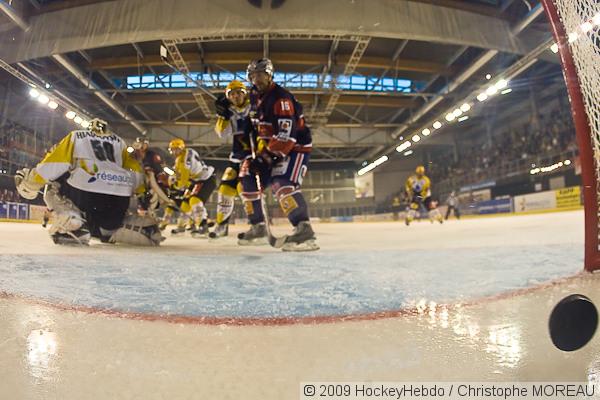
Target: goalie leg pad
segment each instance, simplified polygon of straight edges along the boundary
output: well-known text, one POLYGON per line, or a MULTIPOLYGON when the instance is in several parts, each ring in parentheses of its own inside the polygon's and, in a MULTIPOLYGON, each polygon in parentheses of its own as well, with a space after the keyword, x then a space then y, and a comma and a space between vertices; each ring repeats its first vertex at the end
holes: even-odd
POLYGON ((150 216, 128 215, 125 219, 122 227, 120 228, 111 236, 110 241, 114 243, 122 243, 140 246, 157 246, 165 239, 161 234, 156 220, 150 216))
POLYGON ((44 194, 44 200, 47 206, 53 213, 53 222, 49 230, 50 235, 57 233, 63 234, 76 231, 83 227, 85 223, 82 213, 76 205, 69 199, 59 194, 58 186, 54 184, 48 185, 44 194))

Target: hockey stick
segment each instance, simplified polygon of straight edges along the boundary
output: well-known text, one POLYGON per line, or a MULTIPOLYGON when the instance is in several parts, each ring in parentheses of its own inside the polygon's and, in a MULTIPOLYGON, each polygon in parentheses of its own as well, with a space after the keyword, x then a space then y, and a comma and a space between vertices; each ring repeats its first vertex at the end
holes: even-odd
POLYGON ((199 89, 203 92, 213 100, 216 100, 217 98, 210 90, 203 86, 199 81, 195 79, 185 72, 180 70, 175 66, 170 63, 168 59, 168 55, 169 53, 167 48, 163 45, 161 45, 160 50, 160 56, 163 63, 173 70, 173 71, 183 75, 186 79, 194 83, 197 87, 199 89))
MULTIPOLYGON (((287 234, 281 237, 277 237, 273 235, 270 224, 268 211, 262 183, 260 178, 260 174, 256 172, 255 177, 260 194, 261 207, 263 212, 268 238, 269 243, 272 247, 280 249, 285 243, 288 237, 287 234)), ((254 161, 257 157, 256 150, 256 145, 253 137, 251 131, 249 134, 249 139, 251 150, 252 158, 254 161)))

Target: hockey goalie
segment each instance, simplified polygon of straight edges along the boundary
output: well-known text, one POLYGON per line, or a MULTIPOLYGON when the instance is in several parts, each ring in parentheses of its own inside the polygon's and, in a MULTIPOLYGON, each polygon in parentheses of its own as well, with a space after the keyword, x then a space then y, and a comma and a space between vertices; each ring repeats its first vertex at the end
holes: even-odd
POLYGON ((49 232, 55 244, 80 244, 87 245, 92 237, 107 243, 121 243, 151 246, 158 245, 163 239, 155 219, 149 216, 141 216, 136 213, 127 213, 133 194, 144 191, 141 165, 128 154, 125 142, 117 135, 108 131, 106 122, 99 119, 92 119, 88 129, 72 131, 50 150, 35 168, 18 170, 15 176, 15 182, 18 193, 24 198, 34 200, 43 189, 44 201, 53 215, 53 222, 49 232))

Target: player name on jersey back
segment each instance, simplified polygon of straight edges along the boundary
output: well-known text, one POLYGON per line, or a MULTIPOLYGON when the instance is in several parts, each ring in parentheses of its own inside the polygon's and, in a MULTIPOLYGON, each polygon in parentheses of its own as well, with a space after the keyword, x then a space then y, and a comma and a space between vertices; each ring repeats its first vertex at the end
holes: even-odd
POLYGON ((136 186, 136 178, 135 173, 122 167, 123 163, 123 151, 126 145, 122 139, 115 135, 105 136, 86 131, 76 131, 73 136, 74 146, 72 164, 74 168, 67 181, 72 186, 85 191, 121 196, 131 196, 136 186))

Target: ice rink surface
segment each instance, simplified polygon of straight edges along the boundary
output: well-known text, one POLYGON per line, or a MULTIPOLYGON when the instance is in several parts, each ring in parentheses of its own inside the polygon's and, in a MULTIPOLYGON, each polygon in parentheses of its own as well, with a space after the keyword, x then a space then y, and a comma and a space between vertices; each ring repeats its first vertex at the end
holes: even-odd
POLYGON ((187 237, 168 238, 160 248, 144 249, 97 244, 84 248, 54 246, 39 225, 2 223, 0 227, 0 307, 0 398, 20 399, 141 398, 297 399, 300 381, 354 380, 401 381, 465 380, 470 381, 595 380, 600 372, 600 342, 596 338, 582 350, 567 354, 553 348, 547 333, 547 318, 554 304, 569 293, 584 293, 600 304, 598 274, 583 274, 583 211, 561 213, 452 220, 442 225, 420 222, 407 227, 402 222, 315 224, 321 251, 314 253, 282 253, 268 247, 238 248, 233 238, 242 225, 232 230, 232 237, 215 242, 187 237))

